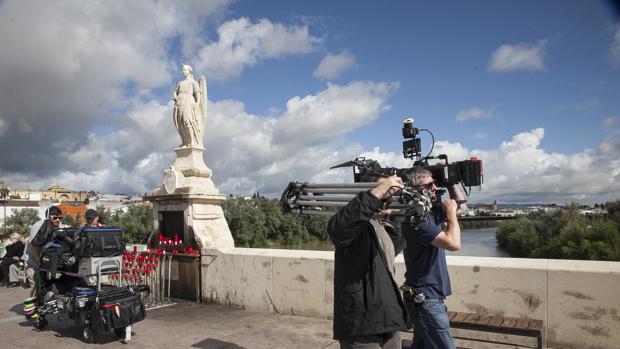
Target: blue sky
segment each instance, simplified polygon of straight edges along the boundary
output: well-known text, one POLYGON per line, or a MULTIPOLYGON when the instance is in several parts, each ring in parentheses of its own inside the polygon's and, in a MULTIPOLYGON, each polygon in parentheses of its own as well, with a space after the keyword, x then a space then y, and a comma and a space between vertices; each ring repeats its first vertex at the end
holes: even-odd
MULTIPOLYGON (((614 34, 615 16, 609 5, 604 2, 529 1, 509 2, 476 1, 423 3, 406 1, 377 3, 372 1, 351 2, 315 1, 238 2, 231 7, 231 12, 253 19, 267 18, 284 22, 304 18, 316 27, 317 35, 326 37, 324 50, 337 53, 345 49, 356 55, 357 68, 344 73, 332 81, 343 82, 354 80, 399 81, 400 87, 389 100, 392 109, 384 114, 374 123, 350 133, 347 138, 360 141, 367 147, 377 146, 398 152, 400 123, 405 116, 413 116, 421 127, 429 128, 441 139, 466 143, 470 147, 494 147, 517 132, 543 126, 547 132, 542 143, 548 151, 577 152, 585 147, 594 148, 606 134, 601 125, 603 119, 618 113, 619 71, 609 64, 608 50, 614 34), (497 73, 488 70, 492 52, 502 44, 535 43, 545 39, 543 70, 525 70, 497 73), (493 111, 493 118, 457 124, 454 116, 459 112, 474 106, 493 111), (477 132, 488 135, 486 139, 473 138, 477 132)), ((312 73, 324 52, 318 51, 312 54, 287 60, 267 62, 246 73, 241 79, 223 84, 217 96, 232 98, 243 96, 248 111, 259 114, 268 114, 270 107, 278 107, 292 94, 310 94, 322 88, 325 82, 312 77, 312 73), (269 89, 255 88, 267 80, 272 82, 269 89)))
MULTIPOLYGON (((620 23, 617 8, 605 1, 380 1, 261 1, 197 0, 180 3, 143 0, 134 2, 26 1, 0 1, 0 43, 13 49, 0 56, 0 147, 9 151, 0 152, 0 179, 15 187, 48 187, 57 183, 72 189, 135 193, 149 192, 162 183, 162 171, 174 161, 174 149, 179 141, 172 122, 170 98, 176 81, 182 78, 180 64, 190 63, 197 75, 207 76, 209 107, 205 140, 207 164, 214 170, 214 181, 222 193, 277 195, 290 180, 327 181, 351 181, 349 170, 327 171, 330 166, 363 154, 391 166, 410 166, 400 155, 402 119, 413 116, 418 127, 430 129, 436 137, 436 153, 445 152, 454 161, 478 155, 485 163, 485 186, 469 200, 511 202, 599 202, 620 199, 620 23)), ((430 138, 423 136, 424 146, 430 147, 430 138)))

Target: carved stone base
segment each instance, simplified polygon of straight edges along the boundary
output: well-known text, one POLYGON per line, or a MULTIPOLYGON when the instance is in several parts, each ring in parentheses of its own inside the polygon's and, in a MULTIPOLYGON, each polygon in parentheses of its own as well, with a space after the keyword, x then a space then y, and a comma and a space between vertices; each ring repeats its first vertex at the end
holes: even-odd
POLYGON ((221 206, 226 199, 226 195, 221 195, 211 180, 212 171, 205 164, 203 158, 204 148, 194 147, 183 147, 175 149, 177 157, 173 165, 164 171, 165 175, 163 184, 150 195, 143 199, 152 203, 155 227, 155 233, 173 234, 183 232, 183 241, 188 242, 192 231, 200 248, 211 248, 234 247, 234 241, 224 216, 221 206), (178 222, 178 226, 170 229, 168 224, 163 224, 165 217, 175 216, 169 220, 178 222), (171 232, 161 231, 165 228, 160 225, 166 225, 171 232), (180 218, 182 213, 182 223, 180 218))
POLYGON ((173 166, 178 170, 186 177, 199 177, 210 178, 212 173, 211 169, 208 168, 204 162, 203 158, 204 148, 194 147, 183 147, 175 149, 177 157, 173 166))
POLYGON ((153 206, 154 222, 154 227, 156 232, 161 232, 162 227, 160 225, 164 218, 165 212, 182 212, 184 224, 183 229, 183 241, 188 242, 192 231, 198 243, 200 248, 215 248, 234 247, 234 241, 224 216, 221 206, 226 199, 225 195, 181 194, 166 194, 162 195, 154 195, 145 197, 144 200, 151 202, 153 206))
POLYGON ((207 167, 203 159, 204 148, 192 147, 183 147, 174 149, 178 156, 173 165, 168 168, 165 172, 164 182, 161 187, 154 191, 153 195, 174 194, 198 194, 219 195, 219 191, 215 187, 211 179, 212 170, 207 167))

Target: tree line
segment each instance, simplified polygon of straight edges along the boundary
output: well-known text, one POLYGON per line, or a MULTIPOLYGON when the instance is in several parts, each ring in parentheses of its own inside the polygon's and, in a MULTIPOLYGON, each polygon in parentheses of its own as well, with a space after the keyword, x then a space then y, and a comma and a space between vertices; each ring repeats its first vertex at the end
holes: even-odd
POLYGON ((241 247, 252 247, 293 246, 308 242, 328 240, 327 229, 328 216, 311 216, 282 213, 277 200, 270 200, 260 196, 256 196, 250 199, 238 198, 229 198, 222 207, 236 246, 241 247))
MULTIPOLYGON (((498 247, 515 257, 563 259, 607 260, 620 261, 620 200, 605 204, 608 214, 587 216, 580 213, 578 203, 546 212, 537 211, 511 221, 493 222, 468 222, 463 225, 463 229, 479 228, 497 226, 496 236, 498 247)), ((283 213, 277 201, 257 196, 250 199, 238 198, 229 198, 223 205, 224 214, 230 228, 236 246, 264 248, 297 246, 303 243, 322 241, 328 241, 327 224, 329 217, 321 216, 311 216, 283 213)), ((114 212, 102 207, 96 207, 101 219, 107 226, 117 226, 124 229, 124 235, 130 243, 144 243, 153 230, 153 221, 152 208, 146 205, 129 205, 127 209, 114 212)), ((6 218, 6 227, 0 228, 0 234, 16 232, 24 236, 28 235, 30 228, 39 218, 36 209, 13 210, 13 215, 6 218)), ((67 226, 80 226, 80 217, 64 216, 63 223, 67 226)))
MULTIPOLYGON (((154 227, 152 207, 145 205, 129 205, 126 210, 118 210, 114 212, 102 206, 96 208, 101 221, 107 226, 121 227, 124 231, 123 235, 129 243, 135 243, 142 244, 146 242, 154 227)), ((29 234, 31 226, 39 220, 38 210, 30 208, 20 209, 12 209, 12 216, 7 217, 5 226, 0 229, 0 235, 11 233, 18 233, 26 238, 29 234)), ((78 227, 83 225, 83 220, 78 213, 77 217, 64 213, 62 223, 65 227, 78 227)))
POLYGON ((496 236, 498 247, 506 251, 513 257, 592 260, 599 260, 620 261, 620 200, 605 204, 608 213, 604 215, 584 215, 580 213, 579 204, 572 204, 564 208, 560 208, 546 212, 540 211, 531 213, 524 217, 503 223, 497 228, 496 236))

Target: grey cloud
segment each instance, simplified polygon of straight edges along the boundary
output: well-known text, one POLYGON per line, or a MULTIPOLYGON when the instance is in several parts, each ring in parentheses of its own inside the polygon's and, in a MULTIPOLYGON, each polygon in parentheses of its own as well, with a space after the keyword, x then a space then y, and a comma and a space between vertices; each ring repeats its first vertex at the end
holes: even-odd
POLYGON ((167 41, 179 36, 182 42, 194 41, 206 17, 222 9, 229 1, 190 1, 177 4, 157 1, 141 0, 129 2, 119 1, 93 2, 69 1, 5 1, 0 4, 0 41, 7 47, 0 56, 0 102, 4 132, 0 136, 0 162, 1 176, 19 181, 25 177, 34 183, 60 180, 68 173, 83 171, 87 174, 99 169, 88 163, 100 163, 99 168, 109 163, 129 171, 148 151, 148 146, 141 147, 134 140, 144 135, 125 119, 124 110, 132 108, 133 101, 126 98, 127 91, 135 90, 148 97, 150 89, 171 83, 171 65, 166 55, 167 41), (92 131, 99 125, 112 132, 127 128, 139 131, 126 141, 116 139, 112 141, 99 134, 93 138, 92 131), (111 154, 87 150, 98 142, 121 147, 123 154, 113 154, 112 159, 103 157, 111 154), (135 23, 140 23, 138 31, 135 23))

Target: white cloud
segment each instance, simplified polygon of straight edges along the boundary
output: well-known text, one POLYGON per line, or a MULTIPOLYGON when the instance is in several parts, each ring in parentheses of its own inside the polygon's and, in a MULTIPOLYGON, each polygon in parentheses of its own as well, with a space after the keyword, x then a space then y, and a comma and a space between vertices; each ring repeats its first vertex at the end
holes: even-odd
MULTIPOLYGON (((576 201, 593 203, 617 200, 620 195, 620 134, 604 140, 596 151, 586 149, 574 154, 568 154, 547 152, 540 146, 546 132, 541 128, 531 130, 514 135, 511 139, 503 142, 495 149, 469 149, 462 144, 443 141, 436 141, 433 155, 447 154, 450 162, 460 161, 475 156, 483 160, 484 180, 481 192, 474 188, 471 197, 467 198, 470 203, 489 202, 496 199, 500 202, 553 202, 561 204, 576 201)), ((384 166, 407 167, 411 165, 410 160, 403 160, 401 153, 383 152, 377 147, 370 151, 365 151, 360 155, 377 160, 384 166)), ((340 174, 345 181, 351 181, 350 171, 340 174)))
POLYGON ((95 126, 103 125, 111 131, 123 128, 128 121, 122 114, 126 108, 131 108, 133 98, 148 97, 151 89, 171 84, 172 71, 179 72, 166 53, 171 39, 179 40, 183 44, 196 41, 195 37, 202 32, 203 25, 226 6, 230 0, 191 1, 175 3, 151 0, 87 2, 75 1, 3 1, 0 7, 0 40, 6 48, 0 56, 0 70, 2 74, 0 81, 0 103, 3 119, 11 128, 0 140, 0 149, 12 149, 0 153, 3 170, 18 173, 31 173, 35 178, 58 174, 59 163, 65 165, 69 158, 58 158, 89 142, 89 134, 95 126))
POLYGON ((342 136, 351 130, 373 121, 389 107, 386 103, 391 91, 395 88, 394 84, 367 82, 353 82, 343 86, 329 84, 327 88, 313 95, 291 98, 286 104, 286 110, 278 117, 260 117, 246 113, 243 104, 236 101, 220 101, 210 105, 206 138, 208 153, 207 162, 214 170, 216 182, 220 184, 219 188, 221 192, 248 194, 254 191, 259 191, 264 194, 280 194, 288 182, 294 180, 315 180, 328 177, 333 181, 350 177, 345 170, 327 170, 342 161, 358 156, 363 149, 359 146, 343 143, 342 136), (245 188, 246 192, 238 192, 239 188, 245 188), (227 178, 222 183, 218 178, 227 178), (251 192, 247 188, 254 188, 251 192))
MULTIPOLYGON (((398 84, 366 82, 353 82, 346 85, 330 85, 313 95, 291 98, 286 104, 286 110, 277 116, 258 116, 247 113, 242 102, 229 100, 209 102, 205 140, 207 165, 213 169, 215 182, 222 193, 249 194, 258 191, 264 194, 279 195, 289 180, 310 180, 339 176, 343 181, 350 177, 349 171, 327 170, 344 159, 352 159, 364 151, 359 145, 343 143, 342 136, 351 130, 373 121, 388 108, 387 99, 398 84), (333 114, 324 115, 324 111, 333 109, 333 114)), ((180 139, 173 125, 171 105, 152 101, 147 103, 135 102, 131 105, 123 128, 103 136, 89 134, 85 143, 56 154, 65 160, 63 167, 68 169, 49 179, 37 179, 32 176, 22 177, 19 172, 7 173, 7 181, 14 185, 40 183, 47 187, 56 182, 73 189, 136 193, 150 192, 163 181, 162 171, 174 161, 174 148, 179 145, 180 139)))
POLYGON ((550 153, 541 148, 541 142, 544 136, 544 129, 540 128, 514 135, 511 140, 503 142, 497 149, 481 150, 470 150, 459 144, 438 142, 435 153, 447 153, 452 161, 476 156, 484 161, 484 183, 480 192, 475 191, 471 201, 488 201, 496 198, 500 201, 509 202, 554 202, 563 203, 573 201, 583 201, 598 202, 617 199, 620 194, 620 176, 612 174, 618 171, 618 160, 620 160, 620 152, 613 152, 612 149, 619 149, 620 143, 610 143, 605 150, 595 151, 586 149, 574 154, 550 153))
POLYGON ((462 122, 467 120, 480 119, 487 119, 492 117, 494 108, 490 108, 485 110, 477 106, 474 106, 468 109, 459 111, 456 115, 454 119, 458 122, 462 122))
POLYGON ((347 51, 345 51, 338 54, 327 53, 313 73, 315 77, 325 80, 335 79, 345 72, 356 67, 357 65, 354 54, 347 51))
POLYGON ((609 116, 602 121, 601 125, 604 129, 609 130, 611 130, 617 127, 618 125, 618 118, 614 116, 609 116))
POLYGON ((620 25, 619 23, 616 27, 613 43, 612 41, 609 52, 611 61, 613 65, 617 67, 620 66, 620 25))
POLYGON ((472 135, 472 136, 474 139, 478 139, 481 140, 486 139, 488 138, 488 134, 483 132, 477 132, 472 135))
POLYGON ((0 119, 0 137, 2 137, 4 133, 8 130, 8 123, 1 118, 0 119))
POLYGON ((546 70, 544 65, 545 47, 548 39, 543 39, 534 44, 524 43, 519 43, 515 45, 505 44, 502 45, 493 52, 489 66, 489 71, 498 72, 506 72, 520 70, 527 70, 542 71, 546 70))
POLYGON ((273 23, 266 19, 262 19, 255 23, 246 18, 240 18, 223 23, 218 29, 219 40, 205 46, 198 51, 199 61, 196 67, 202 71, 206 71, 211 80, 224 80, 238 77, 246 67, 255 65, 260 59, 276 58, 288 55, 308 53, 315 50, 321 39, 310 34, 307 25, 299 26, 288 26, 278 23, 273 23))
POLYGON ((328 88, 317 94, 303 97, 293 97, 287 103, 287 109, 274 132, 279 141, 293 142, 297 139, 302 139, 310 144, 315 145, 331 141, 360 126, 374 121, 379 113, 389 110, 390 106, 385 103, 386 98, 399 87, 398 83, 353 82, 345 86, 328 84, 328 88))

